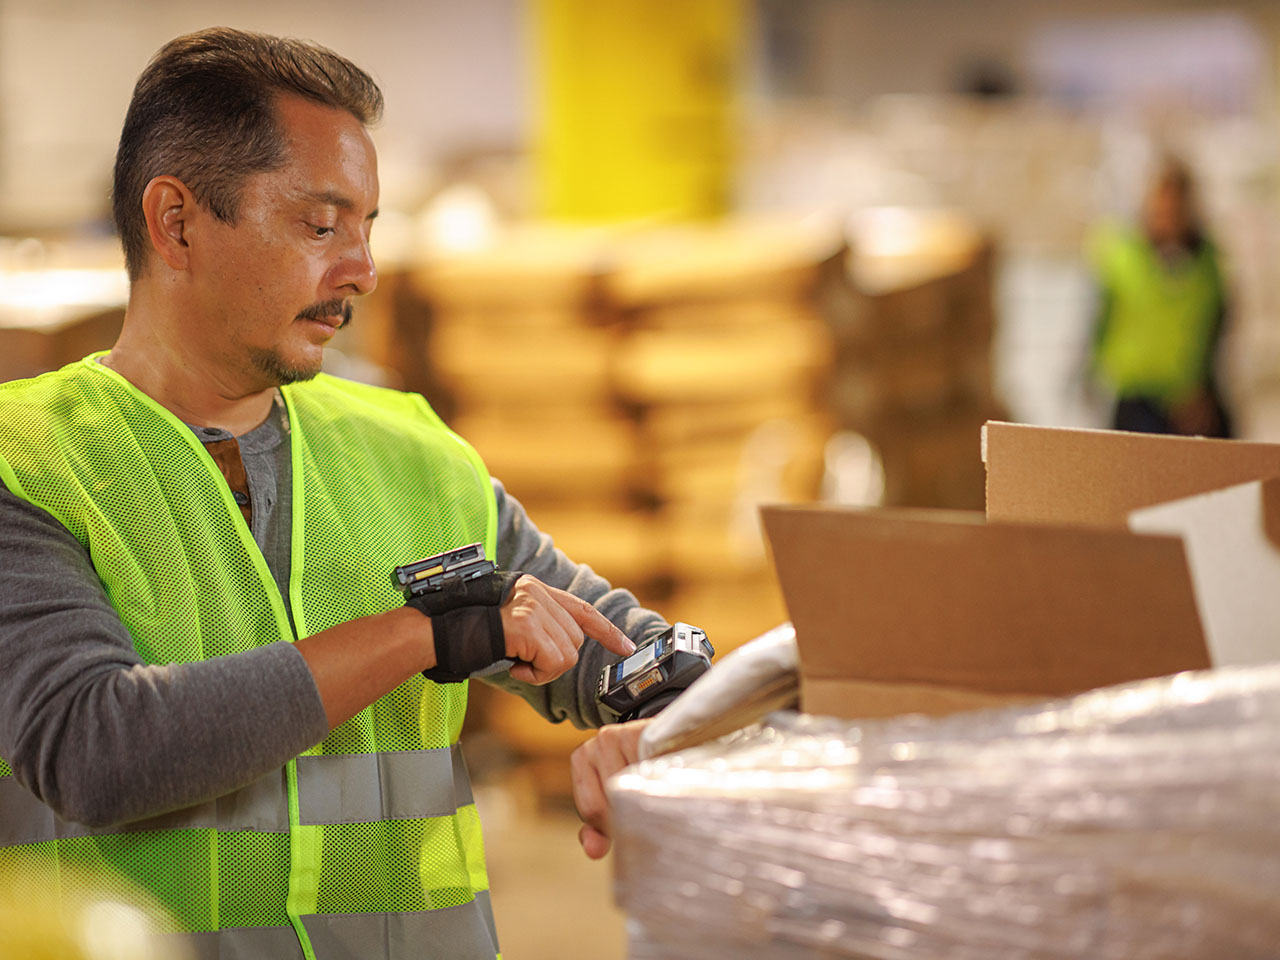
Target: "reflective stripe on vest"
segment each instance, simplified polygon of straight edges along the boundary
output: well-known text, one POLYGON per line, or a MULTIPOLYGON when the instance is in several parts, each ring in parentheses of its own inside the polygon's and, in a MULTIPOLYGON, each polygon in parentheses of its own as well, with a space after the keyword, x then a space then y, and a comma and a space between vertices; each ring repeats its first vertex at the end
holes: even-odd
POLYGON ((457 745, 436 750, 328 756, 301 756, 297 760, 300 822, 307 825, 367 822, 388 819, 425 818, 453 814, 457 808, 473 802, 469 781, 461 750, 457 745))
MULTIPOLYGON (((117 828, 91 829, 63 822, 7 776, 0 776, 0 864, 56 869, 59 862, 132 877, 171 912, 171 932, 236 931, 235 937, 290 935, 308 960, 348 957, 326 918, 379 917, 389 930, 425 930, 436 912, 443 928, 462 930, 446 916, 473 914, 488 885, 478 822, 457 743, 465 709, 466 684, 436 685, 416 675, 283 768, 210 803, 117 828), (313 928, 326 946, 310 943, 313 928)), ((37 379, 0 385, 0 479, 12 492, 49 511, 81 541, 143 659, 147 663, 192 662, 294 638, 279 591, 220 473, 190 428, 90 357, 37 379)), ((289 413, 293 485, 290 600, 298 637, 402 604, 389 580, 391 566, 477 540, 493 554, 497 510, 487 474, 475 453, 443 425, 421 398, 324 377, 280 389, 289 413)), ((485 934, 459 950, 492 957, 497 944, 486 924, 470 925, 485 934)), ((398 941, 389 936, 380 940, 390 952, 398 941)), ((380 956, 366 945, 357 956, 380 956)))
MULTIPOLYGON (((377 754, 314 756, 298 757, 300 822, 306 826, 445 816, 474 801, 460 745, 450 748, 377 754)), ((62 820, 11 776, 0 777, 0 847, 27 844, 59 839, 172 829, 204 829, 288 833, 289 823, 283 768, 214 801, 128 824, 95 828, 62 820)))
MULTIPOLYGON (((396 960, 425 957, 452 960, 492 960, 496 949, 482 946, 486 937, 497 943, 489 892, 480 891, 472 902, 453 908, 421 912, 350 914, 303 918, 316 956, 386 956, 396 960)), ((303 956, 297 937, 290 927, 246 927, 203 933, 180 935, 193 960, 287 960, 303 956)))

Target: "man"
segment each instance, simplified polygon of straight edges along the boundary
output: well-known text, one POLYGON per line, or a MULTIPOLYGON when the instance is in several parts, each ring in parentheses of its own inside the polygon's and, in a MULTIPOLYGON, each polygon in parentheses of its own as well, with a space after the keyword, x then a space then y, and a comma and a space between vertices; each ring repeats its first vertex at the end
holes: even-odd
MULTIPOLYGON (((0 385, 0 757, 0 866, 45 867, 52 886, 76 868, 125 874, 155 894, 201 957, 495 957, 480 831, 457 744, 469 677, 514 660, 493 682, 519 693, 551 719, 600 726, 593 695, 598 669, 665 625, 658 616, 559 553, 420 398, 319 376, 324 346, 377 281, 367 242, 378 204, 376 157, 366 127, 380 116, 382 95, 367 75, 335 53, 303 43, 215 28, 168 43, 140 76, 124 125, 115 168, 114 207, 132 285, 125 323, 113 350, 36 379, 0 385), (452 595, 444 607, 407 607, 388 579, 392 566, 479 540, 506 571, 452 595)), ((603 778, 633 757, 637 729, 626 725, 574 758, 588 854, 602 856, 608 845, 603 778)))

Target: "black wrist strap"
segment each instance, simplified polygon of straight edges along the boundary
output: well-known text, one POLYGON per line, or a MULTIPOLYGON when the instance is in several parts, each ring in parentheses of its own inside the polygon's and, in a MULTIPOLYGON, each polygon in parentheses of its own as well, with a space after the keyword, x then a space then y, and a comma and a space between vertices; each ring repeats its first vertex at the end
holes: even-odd
POLYGON ((426 678, 438 683, 457 683, 505 658, 505 642, 499 606, 474 606, 459 608, 431 618, 436 654, 436 666, 423 672, 426 678))
POLYGON ((426 678, 438 683, 460 682, 506 658, 505 642, 500 609, 509 596, 520 573, 512 571, 492 573, 469 580, 448 583, 440 590, 408 600, 406 604, 431 617, 437 666, 423 672, 426 678))

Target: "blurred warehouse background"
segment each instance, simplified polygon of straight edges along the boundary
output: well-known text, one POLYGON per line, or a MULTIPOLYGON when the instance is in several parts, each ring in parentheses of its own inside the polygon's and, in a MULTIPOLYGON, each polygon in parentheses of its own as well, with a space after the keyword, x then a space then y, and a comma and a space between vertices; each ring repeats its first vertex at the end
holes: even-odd
MULTIPOLYGON (((978 431, 986 419, 1104 427, 1111 403, 1088 373, 1098 296, 1083 250, 1098 222, 1135 217, 1156 161, 1171 151, 1186 161, 1198 183, 1207 229, 1221 249, 1230 292, 1230 326, 1217 374, 1244 438, 1280 439, 1280 11, 1275 1, 1041 0, 368 0, 364 1, 0 0, 0 380, 33 375, 111 345, 128 291, 109 223, 109 177, 117 137, 135 77, 152 53, 171 36, 216 23, 315 39, 369 68, 386 92, 387 115, 376 131, 383 210, 373 235, 381 282, 334 344, 332 372, 425 393, 561 546, 668 616, 701 625, 724 651, 786 618, 757 527, 757 503, 825 499, 849 503, 981 508, 984 490, 978 431)), ((472 764, 496 777, 487 808, 499 923, 508 957, 554 956, 566 941, 536 905, 552 874, 600 913, 602 957, 622 955, 602 868, 578 863, 571 824, 549 820, 550 847, 532 846, 525 812, 557 808, 567 792, 566 755, 581 735, 540 724, 521 702, 474 694, 472 764), (516 918, 524 897, 540 920, 516 918)))

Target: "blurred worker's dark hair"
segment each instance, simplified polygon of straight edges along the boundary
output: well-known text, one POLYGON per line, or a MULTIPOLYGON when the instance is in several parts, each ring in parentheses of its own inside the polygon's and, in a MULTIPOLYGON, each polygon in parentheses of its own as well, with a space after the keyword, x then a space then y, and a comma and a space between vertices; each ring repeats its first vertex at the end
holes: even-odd
POLYGON ((1156 166, 1155 183, 1175 191, 1184 197, 1191 197, 1195 190, 1194 178, 1188 164, 1180 156, 1167 152, 1160 156, 1159 161, 1156 166))
POLYGON ((350 113, 367 126, 380 118, 383 106, 382 92, 368 74, 340 55, 313 43, 217 27, 178 37, 160 49, 138 79, 124 124, 114 165, 113 212, 131 279, 138 279, 144 272, 149 241, 141 202, 146 185, 157 175, 170 175, 182 181, 201 204, 221 220, 235 224, 243 184, 248 175, 280 168, 289 160, 276 109, 277 96, 291 94, 350 113))

